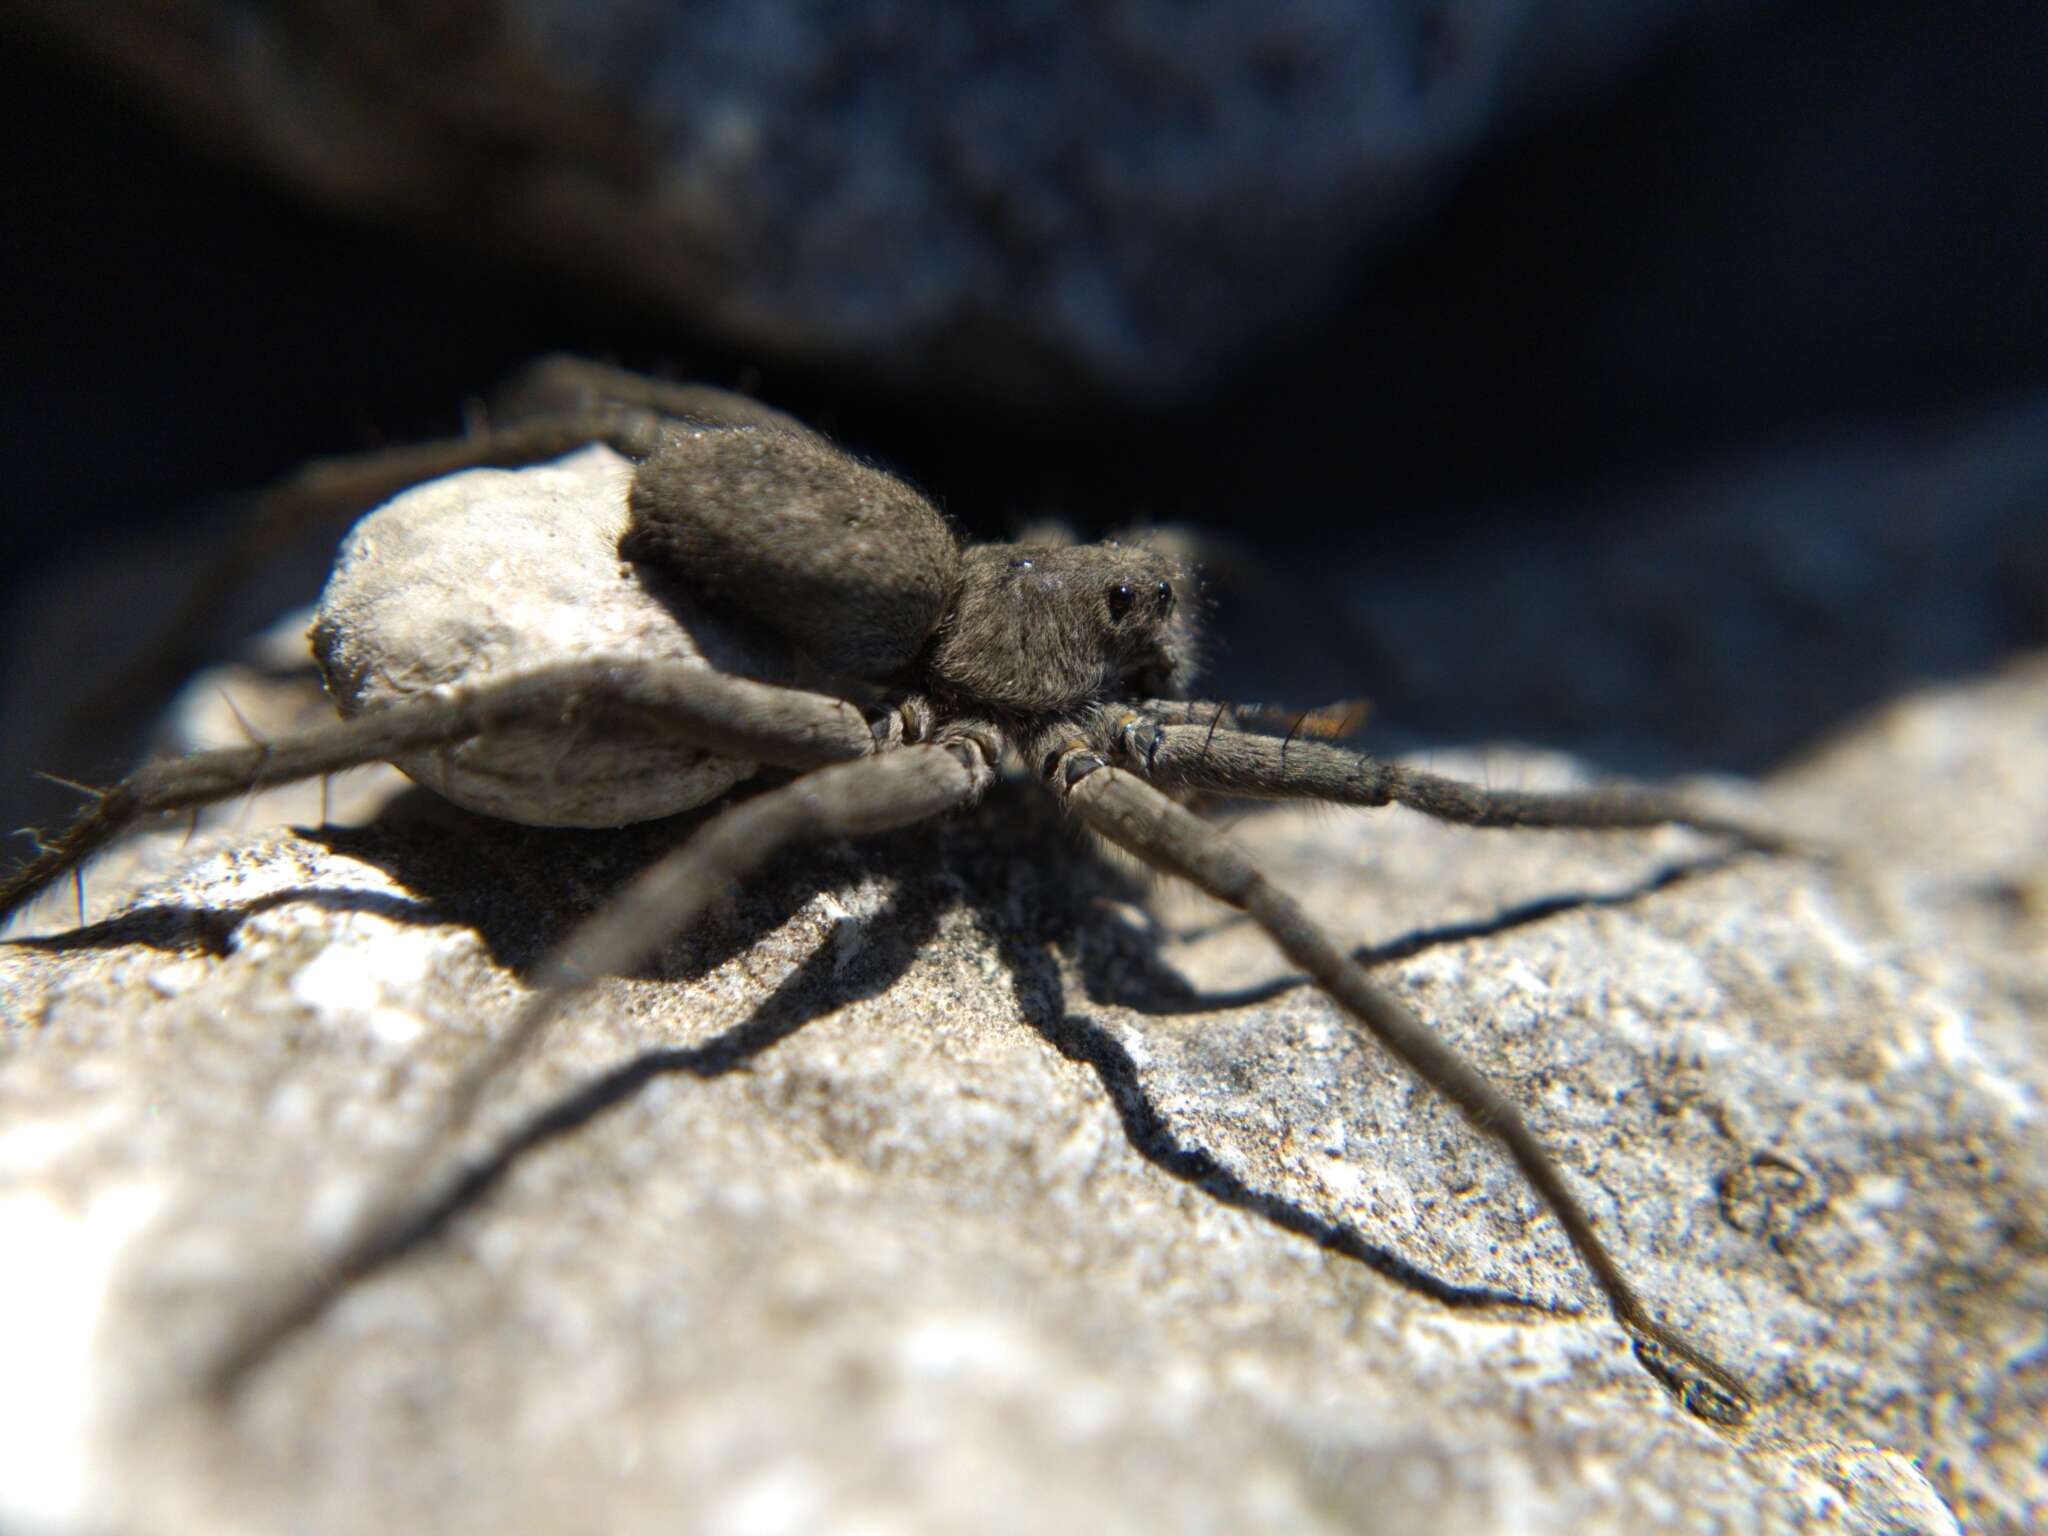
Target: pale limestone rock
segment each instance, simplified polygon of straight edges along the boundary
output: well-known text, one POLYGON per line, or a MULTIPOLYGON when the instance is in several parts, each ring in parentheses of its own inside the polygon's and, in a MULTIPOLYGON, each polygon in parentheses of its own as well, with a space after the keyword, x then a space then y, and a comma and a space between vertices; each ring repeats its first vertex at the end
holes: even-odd
MULTIPOLYGON (((217 1418, 179 1396, 186 1373, 276 1275, 323 1243, 522 994, 521 975, 565 928, 691 822, 600 833, 520 828, 451 813, 315 834, 209 828, 114 917, 76 932, 60 894, 23 925, 49 937, 0 952, 0 1222, 6 1233, 0 1486, 10 1524, 165 1530, 1246 1531, 2029 1530, 2045 1515, 2047 1281, 2048 659, 1984 681, 1896 701, 1760 789, 1718 791, 1845 850, 1835 863, 1747 858, 1659 885, 1658 874, 1709 849, 1691 835, 1498 834, 1442 828, 1405 814, 1254 810, 1232 829, 1339 934, 1387 957, 1378 973, 1524 1103, 1646 1292, 1757 1387, 1754 1424, 1732 1435, 1688 1417, 1637 1363, 1550 1223, 1502 1160, 1339 1022, 1247 925, 1190 896, 1144 888, 1063 841, 1030 785, 1005 785, 975 814, 892 838, 792 854, 654 965, 587 998, 488 1105, 473 1157, 622 1069, 640 1077, 616 1103, 529 1149, 447 1231, 357 1288, 217 1418)), ((1532 787, 1572 776, 1568 760, 1504 751, 1432 763, 1532 787)))

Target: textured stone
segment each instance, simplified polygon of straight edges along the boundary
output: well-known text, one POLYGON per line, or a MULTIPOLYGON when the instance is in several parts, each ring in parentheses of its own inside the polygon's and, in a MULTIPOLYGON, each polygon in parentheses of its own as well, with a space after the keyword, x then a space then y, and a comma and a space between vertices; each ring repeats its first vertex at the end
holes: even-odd
MULTIPOLYGON (((470 1154, 485 1158, 551 1110, 563 1118, 443 1231, 358 1287, 216 1418, 182 1400, 179 1384, 268 1280, 322 1243, 485 1037, 508 1022, 536 956, 690 820, 606 833, 519 828, 443 809, 322 832, 235 831, 225 812, 127 894, 93 877, 90 927, 54 892, 0 954, 0 1223, 6 1235, 0 1487, 10 1525, 190 1529, 1217 1530, 2028 1530, 2048 1515, 2040 1363, 2048 1334, 2048 1157, 2039 1128, 2048 1046, 2048 659, 1896 701, 1762 786, 1701 786, 1840 847, 1836 861, 1710 860, 1690 835, 1477 834, 1409 817, 1259 809, 1233 833, 1527 1107, 1647 1293, 1758 1388, 1753 1426, 1730 1435, 1688 1417, 1637 1363, 1548 1220, 1498 1157, 1345 1028, 1240 919, 1097 862, 1058 836, 1029 786, 1006 786, 971 816, 883 841, 792 854, 642 973, 600 988, 492 1100, 470 1154)), ((1505 750, 1431 765, 1532 787, 1574 777, 1569 760, 1505 750)))
MULTIPOLYGON (((509 676, 537 662, 608 658, 689 663, 772 682, 788 675, 778 651, 709 618, 675 577, 620 559, 633 466, 610 449, 599 447, 526 471, 476 470, 417 486, 362 520, 343 543, 310 633, 330 693, 347 715, 447 687, 509 676)), ((612 826, 664 816, 708 802, 754 772, 754 764, 712 757, 652 729, 636 739, 609 720, 602 734, 550 724, 492 735, 400 763, 412 777, 469 809, 534 825, 612 826)))

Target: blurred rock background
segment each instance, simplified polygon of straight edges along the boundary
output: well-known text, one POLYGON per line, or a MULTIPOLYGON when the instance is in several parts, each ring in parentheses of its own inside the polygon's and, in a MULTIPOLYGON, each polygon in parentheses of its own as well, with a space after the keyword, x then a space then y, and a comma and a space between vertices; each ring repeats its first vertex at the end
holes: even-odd
MULTIPOLYGON (((559 346, 756 390, 916 479, 978 536, 1053 514, 1094 532, 1145 519, 1188 523, 1216 545, 1220 686, 1250 697, 1370 694, 1381 730, 1430 740, 1508 735, 1569 746, 1635 769, 1764 766, 1916 679, 1966 674, 2048 633, 2048 452, 2038 428, 2048 381, 2047 12, 2013 0, 1731 3, 1464 0, 1235 6, 1003 4, 973 8, 465 0, 426 5, 6 1, 11 211, 1 273, 12 364, 5 377, 8 808, 29 767, 104 776, 136 746, 106 722, 51 736, 51 705, 156 638, 165 597, 235 524, 236 498, 310 456, 457 429, 463 402, 529 356, 559 346)), ((333 538, 324 531, 209 637, 223 649, 315 589, 333 538)))

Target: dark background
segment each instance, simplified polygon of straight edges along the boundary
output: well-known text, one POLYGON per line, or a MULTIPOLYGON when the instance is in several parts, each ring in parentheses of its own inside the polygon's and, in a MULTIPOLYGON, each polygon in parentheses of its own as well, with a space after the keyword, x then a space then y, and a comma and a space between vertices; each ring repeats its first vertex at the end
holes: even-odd
MULTIPOLYGON (((754 390, 910 476, 973 534, 997 536, 1048 512, 1095 531, 1143 518, 1187 522, 1250 557, 1237 580, 1218 580, 1222 687, 1259 696, 1368 692, 1394 740, 1535 736, 1635 767, 1767 767, 1899 688, 1984 669, 2048 631, 2029 529, 2048 521, 2028 404, 2048 383, 2048 7, 1997 0, 1929 4, 1786 0, 1686 31, 1629 72, 1487 141, 1401 234, 1361 264, 1343 307, 1171 406, 1141 409, 1089 397, 1022 407, 874 371, 739 350, 670 319, 530 272, 515 251, 495 258, 327 212, 194 147, 115 82, 47 43, 0 55, 10 207, 0 273, 10 363, 0 397, 10 674, 85 680, 151 622, 131 603, 53 635, 47 605, 142 529, 198 544, 233 526, 233 498, 312 456, 457 429, 462 402, 535 353, 563 348, 754 390), (1815 596, 1758 609, 1747 555, 1689 584, 1644 530, 1744 501, 1743 476, 1792 491, 1751 538, 1759 570, 1811 559, 1778 548, 1769 527, 1826 526, 1840 580, 1815 596), (1558 670, 1584 676, 1619 646, 1639 656, 1629 675, 1535 698, 1525 653, 1555 642, 1558 670), (1640 604, 1568 631, 1613 592, 1615 550, 1657 572, 1640 604), (1658 682, 1657 658, 1674 646, 1720 657, 1700 699, 1658 682), (1644 603, 1696 611, 1684 635, 1643 634, 1644 603), (1745 687, 1766 695, 1765 728, 1733 726, 1745 687), (1782 689, 1766 661, 1790 653, 1804 682, 1782 689), (1490 625, 1496 644, 1437 664, 1490 625), (1897 482, 1916 465, 1916 501, 1902 510, 1897 482), (1419 592, 1440 618, 1407 612, 1419 592)), ((310 594, 304 564, 214 637, 310 594)), ((48 767, 105 774, 127 748, 110 734, 48 767)))

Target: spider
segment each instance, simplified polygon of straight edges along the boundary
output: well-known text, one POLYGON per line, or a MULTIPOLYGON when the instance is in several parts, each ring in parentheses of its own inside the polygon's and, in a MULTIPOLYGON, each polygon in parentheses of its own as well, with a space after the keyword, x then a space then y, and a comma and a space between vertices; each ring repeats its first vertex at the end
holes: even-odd
POLYGON ((1748 1415, 1750 1396, 1732 1374, 1660 1322, 1626 1277, 1553 1159, 1512 1104, 1184 801, 1198 796, 1300 798, 1356 807, 1399 805, 1472 827, 1616 828, 1682 823, 1750 849, 1783 850, 1785 841, 1645 786, 1544 793, 1484 788, 1362 756, 1328 742, 1254 730, 1254 711, 1188 699, 1198 642, 1189 570, 1145 544, 962 543, 927 499, 792 419, 746 397, 554 357, 518 376, 466 438, 312 464, 271 496, 273 518, 359 509, 458 469, 529 466, 602 444, 630 466, 624 535, 606 555, 697 627, 744 636, 755 674, 690 653, 598 652, 496 673, 407 653, 408 631, 376 635, 337 590, 384 539, 369 518, 345 551, 313 638, 345 719, 281 739, 150 763, 103 791, 0 885, 1 917, 139 820, 381 760, 489 813, 539 823, 622 824, 709 803, 764 766, 794 775, 721 810, 571 933, 539 966, 519 1015, 466 1069, 409 1158, 327 1258, 254 1313, 209 1380, 225 1393, 357 1280, 398 1251, 449 1177, 439 1166, 486 1091, 582 989, 640 962, 783 847, 805 841, 870 836, 972 804, 1007 766, 1035 778, 1080 826, 1244 913, 1329 996, 1351 1027, 1391 1052, 1503 1148, 1559 1224, 1645 1364, 1698 1415, 1731 1425, 1748 1415))

